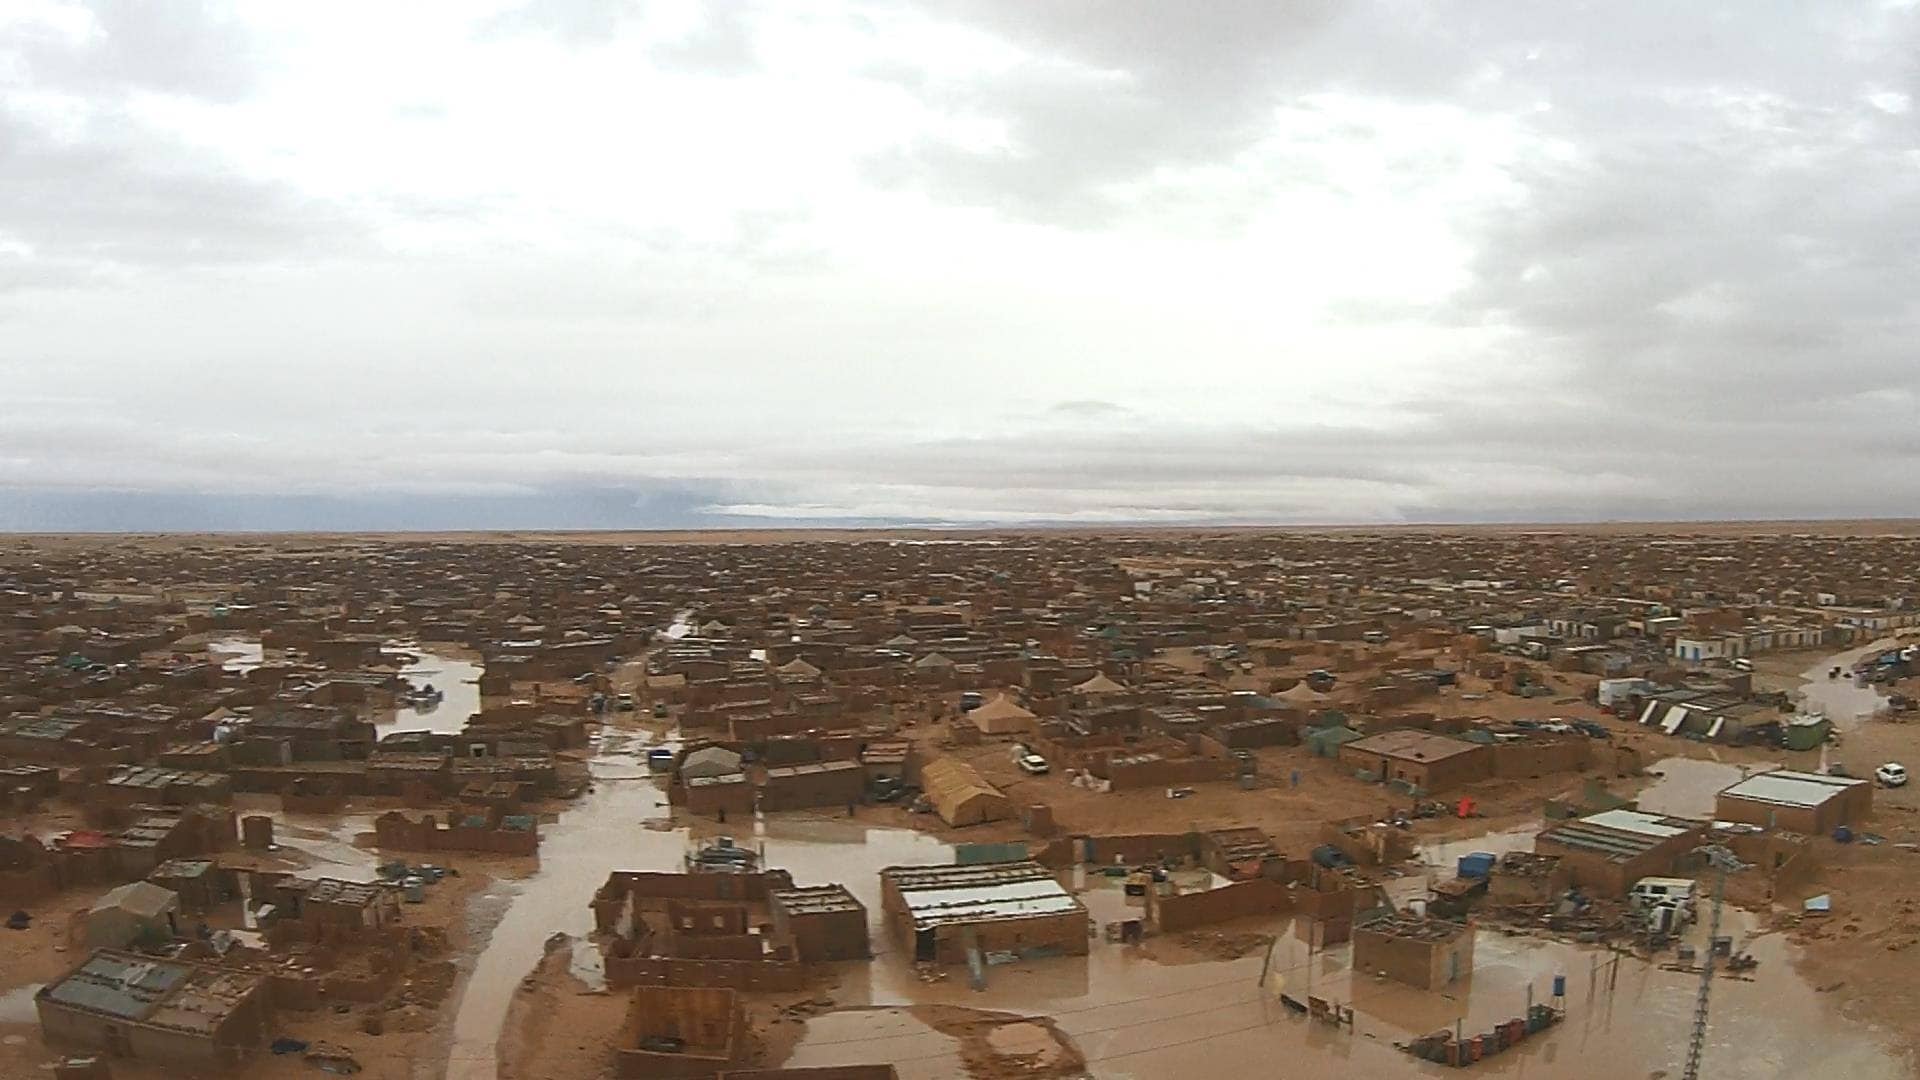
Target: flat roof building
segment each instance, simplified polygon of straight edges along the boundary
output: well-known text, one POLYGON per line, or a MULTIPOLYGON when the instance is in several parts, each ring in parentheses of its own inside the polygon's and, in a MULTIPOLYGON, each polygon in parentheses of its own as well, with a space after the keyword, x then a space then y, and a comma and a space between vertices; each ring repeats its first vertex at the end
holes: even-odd
POLYGON ((776 936, 792 942, 798 960, 805 962, 866 959, 870 951, 866 908, 843 886, 838 884, 777 890, 769 893, 768 902, 772 925, 776 936))
POLYGON ((1705 824, 1617 808, 1570 821, 1541 832, 1534 843, 1537 854, 1558 856, 1569 884, 1602 896, 1622 897, 1639 878, 1675 873, 1679 863, 1704 842, 1705 824))
POLYGON ((1439 919, 1390 916, 1353 929, 1353 967, 1356 972, 1377 973, 1421 989, 1438 989, 1472 973, 1475 933, 1471 924, 1460 924, 1439 919))
POLYGON ((1715 819, 1818 835, 1827 834, 1838 825, 1859 823, 1871 815, 1873 792, 1871 783, 1862 779, 1784 770, 1757 773, 1721 791, 1716 797, 1715 819))
POLYGON ((49 1044, 85 1049, 134 1060, 188 1068, 232 1066, 264 1039, 272 1014, 264 977, 202 964, 159 960, 136 954, 99 949, 71 973, 39 990, 35 998, 44 1037, 49 1044))
POLYGON ((971 942, 984 952, 1008 952, 1023 956, 1087 953, 1090 918, 1085 907, 1044 868, 1031 861, 964 866, 894 867, 881 870, 884 908, 896 935, 918 961, 952 964, 964 963, 971 942))
POLYGON ((1425 792, 1443 791, 1493 776, 1493 753, 1487 745, 1418 730, 1393 730, 1352 741, 1338 747, 1338 760, 1382 782, 1398 782, 1425 792))

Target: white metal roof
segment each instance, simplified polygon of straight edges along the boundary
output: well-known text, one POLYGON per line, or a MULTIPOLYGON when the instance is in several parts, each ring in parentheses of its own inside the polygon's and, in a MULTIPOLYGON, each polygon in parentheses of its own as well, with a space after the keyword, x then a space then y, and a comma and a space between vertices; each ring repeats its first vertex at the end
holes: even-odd
POLYGON ((948 922, 969 922, 1064 913, 1079 909, 1079 903, 1057 881, 1020 881, 1002 885, 907 891, 901 894, 917 927, 924 928, 948 922))
POLYGON ((1666 824, 1660 817, 1636 811, 1617 809, 1588 816, 1580 820, 1586 823, 1625 832, 1648 836, 1663 838, 1682 835, 1687 829, 1666 824))
POLYGON ((1775 770, 1754 775, 1724 790, 1723 795, 1763 802, 1806 807, 1819 806, 1849 788, 1867 782, 1861 779, 1829 776, 1784 770, 1775 770))

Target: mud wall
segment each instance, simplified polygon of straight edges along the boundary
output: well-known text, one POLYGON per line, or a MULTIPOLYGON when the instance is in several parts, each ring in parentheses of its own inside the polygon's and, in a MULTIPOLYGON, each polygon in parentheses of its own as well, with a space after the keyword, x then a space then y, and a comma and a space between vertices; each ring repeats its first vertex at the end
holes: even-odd
POLYGON ((1079 837, 1072 841, 1078 845, 1080 862, 1102 866, 1120 864, 1132 865, 1165 859, 1177 860, 1197 857, 1198 835, 1191 833, 1174 834, 1141 834, 1079 837))
POLYGON ((608 986, 619 988, 638 986, 700 988, 722 987, 741 991, 764 992, 797 990, 805 984, 805 967, 797 962, 768 960, 703 960, 660 957, 608 957, 603 961, 608 986))
POLYGON ((899 1080, 900 1073, 889 1065, 821 1065, 813 1068, 737 1068, 721 1074, 715 1080, 899 1080))
POLYGON ((1588 738, 1507 744, 1495 744, 1492 748, 1494 777, 1519 779, 1540 777, 1560 772, 1585 770, 1592 763, 1592 756, 1588 738))
POLYGON ((1162 932, 1170 933, 1244 917, 1284 914, 1294 908, 1294 890, 1279 882, 1255 879, 1204 891, 1170 896, 1149 896, 1148 916, 1162 932))

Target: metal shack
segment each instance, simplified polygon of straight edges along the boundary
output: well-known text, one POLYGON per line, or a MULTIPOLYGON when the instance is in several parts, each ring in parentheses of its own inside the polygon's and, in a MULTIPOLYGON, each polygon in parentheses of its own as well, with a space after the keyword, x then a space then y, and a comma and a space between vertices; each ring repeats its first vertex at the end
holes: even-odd
POLYGON ((1091 921, 1087 909, 1038 863, 1024 861, 963 866, 892 867, 881 870, 884 910, 896 936, 918 961, 952 964, 965 963, 969 952, 1008 953, 1024 957, 1087 953, 1091 921))
POLYGON ((49 1044, 97 1051, 118 1057, 188 1068, 232 1066, 263 1040, 272 1014, 264 977, 203 964, 156 960, 135 954, 100 949, 67 976, 39 990, 35 998, 44 1037, 49 1044))

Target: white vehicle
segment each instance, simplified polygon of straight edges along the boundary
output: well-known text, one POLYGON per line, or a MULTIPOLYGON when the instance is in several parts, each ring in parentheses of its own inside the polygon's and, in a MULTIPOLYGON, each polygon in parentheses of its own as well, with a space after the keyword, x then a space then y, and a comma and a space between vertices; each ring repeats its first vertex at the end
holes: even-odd
POLYGON ((1018 767, 1024 772, 1030 775, 1047 775, 1051 769, 1045 758, 1037 754, 1028 753, 1020 756, 1017 760, 1018 767))
POLYGON ((1629 893, 1630 908, 1635 911, 1645 911, 1657 905, 1672 903, 1689 909, 1692 905, 1697 886, 1693 879, 1666 877, 1647 877, 1635 882, 1629 893))
POLYGON ((1898 787, 1905 786, 1908 779, 1907 772, 1902 764, 1889 762, 1880 766, 1875 770, 1875 777, 1881 785, 1888 787, 1898 787))

